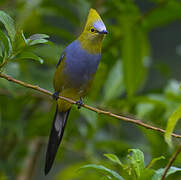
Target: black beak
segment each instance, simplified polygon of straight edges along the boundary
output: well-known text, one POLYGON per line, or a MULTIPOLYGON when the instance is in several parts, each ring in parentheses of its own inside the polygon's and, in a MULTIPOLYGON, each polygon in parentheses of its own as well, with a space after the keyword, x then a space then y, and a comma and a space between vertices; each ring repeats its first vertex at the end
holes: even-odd
POLYGON ((104 31, 99 31, 99 34, 108 34, 108 31, 106 30, 102 30, 104 31))

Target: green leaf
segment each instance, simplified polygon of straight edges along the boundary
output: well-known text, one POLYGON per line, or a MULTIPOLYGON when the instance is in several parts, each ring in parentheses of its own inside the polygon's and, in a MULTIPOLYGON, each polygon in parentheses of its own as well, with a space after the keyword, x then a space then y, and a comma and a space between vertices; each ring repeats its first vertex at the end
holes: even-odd
POLYGON ((32 45, 40 44, 44 44, 48 42, 48 40, 44 39, 37 39, 35 40, 34 40, 30 42, 29 41, 29 45, 33 46, 32 45))
POLYGON ((142 172, 139 178, 137 179, 140 180, 151 180, 151 179, 153 176, 155 172, 155 170, 151 169, 147 169, 145 168, 142 172))
POLYGON ((124 80, 128 96, 133 96, 138 89, 139 91, 139 89, 143 83, 147 74, 147 69, 149 65, 149 44, 146 32, 144 32, 141 28, 134 24, 130 25, 128 22, 124 27, 123 41, 122 48, 122 52, 123 66, 124 80))
POLYGON ((44 44, 48 42, 49 41, 45 38, 49 38, 49 36, 45 34, 35 34, 31 36, 28 38, 28 45, 29 45, 44 44))
POLYGON ((19 31, 18 30, 15 36, 15 39, 12 46, 13 50, 15 53, 20 52, 21 52, 26 45, 26 39, 22 30, 19 31))
POLYGON ((103 101, 106 102, 117 97, 122 94, 124 90, 123 77, 122 69, 122 65, 119 59, 115 64, 111 70, 108 75, 108 77, 106 81, 104 86, 103 97, 103 101))
POLYGON ((42 64, 43 64, 44 60, 35 54, 29 51, 25 51, 23 52, 15 58, 20 59, 32 59, 38 61, 42 64))
POLYGON ((160 160, 165 159, 165 157, 163 156, 159 156, 161 157, 153 158, 147 166, 147 168, 151 168, 152 167, 154 163, 160 160))
POLYGON ((7 37, 3 32, 3 30, 2 32, 0 28, 0 39, 3 43, 6 54, 8 55, 9 51, 9 42, 7 37))
MULTIPOLYGON (((165 170, 165 168, 161 168, 157 170, 156 170, 154 175, 153 176, 151 180, 161 180, 161 178, 165 170)), ((171 167, 170 168, 167 173, 166 176, 167 177, 172 174, 177 173, 175 172, 181 171, 181 168, 178 168, 173 166, 171 167)))
POLYGON ((14 20, 7 14, 3 11, 0 11, 0 20, 4 25, 7 31, 10 38, 11 42, 13 42, 15 37, 16 32, 14 24, 14 20))
POLYGON ((178 19, 181 19, 181 3, 179 1, 175 0, 170 0, 172 1, 167 1, 165 4, 163 1, 161 6, 160 4, 160 8, 156 8, 144 18, 143 19, 143 25, 145 29, 150 30, 156 27, 157 28, 158 26, 162 26, 171 22, 178 19))
POLYGON ((49 36, 45 34, 34 34, 27 39, 35 40, 38 39, 42 39, 49 38, 49 36))
POLYGON ((166 130, 165 137, 166 142, 171 146, 172 146, 171 135, 177 123, 177 122, 181 117, 181 105, 179 105, 179 107, 174 111, 176 112, 172 112, 174 113, 169 117, 166 130))
POLYGON ((132 164, 133 169, 135 172, 137 176, 137 177, 141 177, 140 176, 142 172, 145 167, 144 162, 144 156, 143 152, 138 149, 129 149, 128 152, 132 152, 132 155, 129 155, 128 157, 130 160, 131 166, 132 164))
POLYGON ((80 169, 80 170, 83 169, 94 169, 105 173, 110 175, 111 176, 115 179, 120 180, 124 180, 118 173, 105 167, 105 166, 93 164, 89 164, 89 165, 82 166, 80 169))
POLYGON ((110 160, 118 164, 123 167, 123 164, 122 163, 116 155, 112 154, 104 154, 104 156, 108 158, 110 160))

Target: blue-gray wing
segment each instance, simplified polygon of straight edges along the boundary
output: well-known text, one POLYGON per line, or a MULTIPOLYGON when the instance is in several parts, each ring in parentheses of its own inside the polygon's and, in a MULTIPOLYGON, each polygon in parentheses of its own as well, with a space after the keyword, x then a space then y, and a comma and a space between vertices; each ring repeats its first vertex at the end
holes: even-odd
POLYGON ((65 52, 63 52, 62 55, 59 60, 56 66, 57 68, 58 66, 61 62, 65 55, 65 52))

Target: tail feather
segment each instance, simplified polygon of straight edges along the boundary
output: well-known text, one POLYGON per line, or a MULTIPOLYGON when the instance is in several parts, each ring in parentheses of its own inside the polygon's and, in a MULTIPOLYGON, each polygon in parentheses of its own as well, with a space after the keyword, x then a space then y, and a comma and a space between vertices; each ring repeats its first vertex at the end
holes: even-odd
POLYGON ((59 145, 63 136, 64 131, 66 123, 70 110, 70 109, 64 112, 59 112, 57 108, 56 107, 56 112, 54 118, 51 130, 49 138, 48 146, 46 154, 45 172, 45 176, 49 172, 51 168, 55 158, 59 145))

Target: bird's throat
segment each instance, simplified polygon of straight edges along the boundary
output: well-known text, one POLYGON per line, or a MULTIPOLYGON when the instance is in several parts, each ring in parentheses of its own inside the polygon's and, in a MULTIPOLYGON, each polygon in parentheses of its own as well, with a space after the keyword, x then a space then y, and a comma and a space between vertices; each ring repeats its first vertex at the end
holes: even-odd
POLYGON ((101 53, 102 41, 104 36, 102 35, 98 35, 95 37, 90 36, 85 34, 86 35, 80 35, 78 39, 78 40, 81 44, 81 47, 85 50, 89 52, 87 53, 93 54, 97 54, 101 53))

